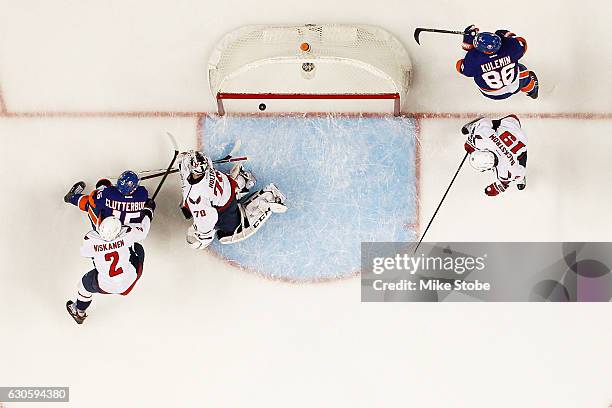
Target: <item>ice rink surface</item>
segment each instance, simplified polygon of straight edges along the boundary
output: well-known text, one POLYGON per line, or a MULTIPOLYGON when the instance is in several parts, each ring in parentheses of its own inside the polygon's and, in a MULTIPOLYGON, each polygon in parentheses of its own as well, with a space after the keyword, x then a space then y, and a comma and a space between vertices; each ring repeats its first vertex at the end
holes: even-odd
MULTIPOLYGON (((77 328, 62 306, 91 264, 78 256, 78 244, 88 225, 82 214, 60 200, 74 180, 84 179, 90 187, 100 176, 115 175, 125 168, 160 168, 166 164, 171 151, 163 132, 173 131, 183 148, 196 147, 202 113, 215 111, 206 83, 204 67, 216 41, 228 30, 251 23, 354 22, 380 25, 398 36, 410 52, 416 76, 404 110, 416 114, 420 149, 420 225, 426 223, 463 155, 459 127, 480 112, 518 113, 529 138, 529 187, 492 200, 481 193, 490 178, 464 169, 429 234, 429 240, 496 241, 610 241, 609 180, 612 143, 612 45, 609 28, 612 6, 605 0, 538 2, 522 0, 479 7, 454 0, 416 3, 392 0, 376 3, 363 1, 309 2, 255 1, 95 2, 0 1, 0 124, 3 182, 0 287, 0 386, 50 385, 71 387, 71 407, 314 407, 406 406, 432 408, 607 407, 612 400, 610 304, 360 304, 358 278, 317 284, 292 284, 268 280, 236 269, 213 255, 192 252, 184 245, 185 222, 176 208, 180 198, 176 179, 171 179, 160 195, 152 232, 146 243, 147 257, 143 278, 129 297, 96 297, 86 324, 77 328), (421 47, 411 39, 417 25, 461 29, 472 22, 488 30, 506 27, 526 37, 530 49, 523 62, 538 73, 542 88, 537 102, 520 95, 503 102, 484 101, 470 81, 455 74, 454 63, 462 55, 456 36, 423 35, 421 47)), ((4 404, 11 408, 46 404, 4 404)))

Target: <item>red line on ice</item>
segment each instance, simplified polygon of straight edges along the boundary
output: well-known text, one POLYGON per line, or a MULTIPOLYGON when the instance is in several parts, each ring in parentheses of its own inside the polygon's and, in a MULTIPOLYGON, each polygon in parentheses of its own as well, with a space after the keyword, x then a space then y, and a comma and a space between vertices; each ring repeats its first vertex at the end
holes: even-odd
MULTIPOLYGON (((203 118, 211 114, 210 112, 198 111, 81 111, 9 111, 5 105, 0 90, 0 117, 19 118, 107 118, 117 117, 122 118, 170 118, 174 117, 183 118, 203 118)), ((522 118, 537 119, 603 120, 612 120, 612 112, 544 112, 540 113, 528 112, 521 113, 511 112, 404 112, 402 116, 423 120, 432 119, 471 119, 479 116, 496 117, 512 113, 522 118)), ((242 113, 238 114, 231 114, 227 116, 270 116, 287 115, 304 116, 304 113, 263 113, 255 113, 249 114, 242 113)), ((384 114, 349 114, 337 113, 338 116, 363 116, 367 117, 384 116, 384 114)), ((306 113, 306 116, 328 115, 328 113, 306 113)))
POLYGON ((198 151, 202 150, 203 144, 203 136, 204 122, 206 119, 206 114, 202 114, 204 115, 198 115, 196 118, 196 143, 197 149, 198 151))
MULTIPOLYGON (((5 102, 2 90, 0 87, 0 114, 4 114, 7 112, 7 108, 5 102)), ((2 408, 2 406, 0 403, 0 408, 2 408)))
POLYGON ((420 205, 421 183, 421 148, 420 144, 421 138, 421 118, 415 117, 415 177, 416 188, 415 207, 416 220, 412 226, 412 229, 415 231, 416 237, 414 238, 418 239, 420 232, 420 205))
MULTIPOLYGON (((521 118, 538 119, 562 119, 585 120, 612 120, 612 113, 608 112, 556 112, 558 113, 549 112, 535 113, 537 112, 521 113, 512 112, 521 118)), ((416 112, 414 113, 406 113, 405 116, 421 119, 472 119, 480 116, 491 117, 500 117, 508 113, 500 112, 441 112, 416 112)))
POLYGON ((117 111, 95 111, 91 112, 61 111, 40 111, 24 112, 2 111, 0 117, 19 118, 107 118, 170 118, 174 117, 183 118, 195 118, 204 116, 208 113, 204 112, 172 111, 127 111, 123 112, 117 111))

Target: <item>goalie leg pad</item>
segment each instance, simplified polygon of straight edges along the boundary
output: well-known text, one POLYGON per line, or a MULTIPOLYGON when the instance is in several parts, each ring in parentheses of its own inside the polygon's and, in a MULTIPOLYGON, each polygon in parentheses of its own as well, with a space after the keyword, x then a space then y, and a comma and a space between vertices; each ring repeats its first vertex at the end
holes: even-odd
POLYGON ((274 213, 282 213, 286 212, 285 197, 274 184, 270 184, 263 189, 247 198, 244 203, 238 204, 242 215, 242 225, 237 228, 233 235, 220 238, 220 244, 231 244, 236 243, 248 238, 257 232, 270 217, 274 213))

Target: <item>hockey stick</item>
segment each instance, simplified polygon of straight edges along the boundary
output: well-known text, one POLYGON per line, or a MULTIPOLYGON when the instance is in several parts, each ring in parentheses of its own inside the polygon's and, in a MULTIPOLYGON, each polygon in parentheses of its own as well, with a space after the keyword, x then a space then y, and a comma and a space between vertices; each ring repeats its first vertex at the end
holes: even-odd
POLYGON ((179 153, 178 145, 174 136, 170 132, 166 132, 166 133, 170 139, 172 146, 173 144, 174 152, 173 157, 168 167, 164 173, 162 179, 158 185, 154 193, 150 199, 155 200, 159 192, 174 164, 179 153))
POLYGON ((240 149, 241 145, 241 139, 237 139, 229 153, 227 155, 220 159, 213 161, 214 164, 223 163, 228 162, 223 160, 230 160, 234 154, 240 149))
MULTIPOLYGON (((240 157, 235 157, 218 159, 213 161, 213 164, 220 164, 236 162, 249 160, 248 156, 242 156, 240 157)), ((159 177, 164 175, 165 173, 163 169, 157 170, 150 170, 150 172, 158 171, 158 173, 151 174, 141 177, 140 180, 147 180, 159 177)), ((176 173, 180 170, 176 169, 172 169, 167 173, 170 174, 176 173)))
MULTIPOLYGON (((241 140, 237 139, 229 153, 225 156, 219 159, 213 160, 213 164, 220 164, 236 162, 249 160, 247 156, 233 157, 234 154, 240 149, 241 145, 241 140)), ((140 178, 140 180, 146 180, 156 178, 161 176, 165 174, 165 171, 161 169, 157 170, 151 170, 147 172, 151 172, 158 171, 157 173, 151 174, 145 176, 140 178)), ((178 169, 172 169, 167 173, 170 174, 178 172, 178 169)))
POLYGON ((457 170, 440 202, 421 237, 413 253, 416 253, 423 240, 427 233, 444 201, 460 171, 469 154, 467 151, 457 170))
POLYGON ((245 161, 249 160, 248 156, 243 156, 239 157, 234 157, 224 158, 216 160, 213 161, 213 164, 219 164, 235 162, 241 161, 245 161))
POLYGON ((171 171, 171 169, 180 151, 176 150, 175 149, 173 157, 168 167, 164 173, 163 172, 163 177, 159 184, 158 185, 151 199, 154 200, 158 194, 168 175, 171 171))
POLYGON ((169 137, 172 145, 175 151, 179 151, 178 144, 175 138, 170 132, 166 131, 167 136, 169 137))
POLYGON ((447 30, 442 29, 424 28, 416 28, 414 32, 414 37, 418 45, 419 44, 420 46, 420 42, 419 37, 421 32, 446 33, 449 34, 459 34, 463 35, 464 33, 463 31, 447 30))

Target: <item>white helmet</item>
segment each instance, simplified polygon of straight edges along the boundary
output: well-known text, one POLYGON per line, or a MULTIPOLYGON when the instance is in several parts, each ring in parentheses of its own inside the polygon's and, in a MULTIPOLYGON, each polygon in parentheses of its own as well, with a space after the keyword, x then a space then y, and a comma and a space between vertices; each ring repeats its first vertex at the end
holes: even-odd
POLYGON ((476 150, 470 154, 469 158, 469 162, 472 167, 477 170, 483 172, 492 169, 496 164, 496 159, 495 154, 488 150, 476 150))
POLYGON ((198 175, 204 175, 208 171, 212 170, 213 167, 212 160, 201 152, 197 151, 191 151, 189 155, 189 169, 191 174, 198 175))
POLYGON ((115 239, 120 234, 122 226, 121 222, 118 218, 113 216, 108 217, 104 218, 98 227, 98 234, 106 241, 111 241, 115 239))

